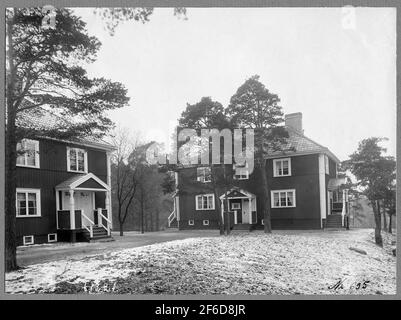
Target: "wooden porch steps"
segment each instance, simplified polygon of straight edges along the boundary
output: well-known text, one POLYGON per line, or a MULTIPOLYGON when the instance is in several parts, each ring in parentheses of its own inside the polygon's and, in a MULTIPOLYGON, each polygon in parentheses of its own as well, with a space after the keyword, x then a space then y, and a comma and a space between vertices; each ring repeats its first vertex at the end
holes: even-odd
POLYGON ((249 232, 255 229, 255 225, 249 224, 234 224, 232 231, 249 232))
POLYGON ((106 230, 102 227, 93 226, 93 237, 90 237, 90 233, 85 229, 84 230, 84 235, 87 240, 90 241, 105 239, 112 239, 112 237, 108 235, 106 230))
POLYGON ((324 229, 328 229, 332 230, 336 229, 337 230, 341 230, 343 229, 342 222, 342 218, 341 214, 331 214, 327 216, 326 222, 324 228, 324 229))

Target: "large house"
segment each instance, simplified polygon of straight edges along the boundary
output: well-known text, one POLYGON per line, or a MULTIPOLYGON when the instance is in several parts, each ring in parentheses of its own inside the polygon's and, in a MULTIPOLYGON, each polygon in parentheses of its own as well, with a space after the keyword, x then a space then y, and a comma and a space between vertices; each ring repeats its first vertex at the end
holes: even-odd
MULTIPOLYGON (((60 241, 86 241, 110 236, 112 223, 111 206, 111 186, 110 155, 114 148, 108 143, 91 139, 68 141, 58 140, 39 136, 32 139, 23 139, 17 146, 18 153, 17 164, 16 215, 16 225, 17 245, 27 245, 60 241)), ((55 121, 60 121, 56 117, 45 113, 40 117, 29 117, 25 116, 24 121, 38 125, 48 126, 55 121)))
MULTIPOLYGON (((270 188, 270 196, 271 220, 273 229, 318 229, 328 227, 344 227, 344 216, 348 208, 346 191, 343 187, 345 180, 338 177, 337 170, 339 159, 327 148, 315 142, 304 135, 302 125, 302 113, 294 113, 285 115, 285 124, 289 135, 284 150, 292 150, 287 152, 279 151, 271 153, 267 159, 266 173, 270 188)), ((220 191, 217 200, 211 181, 211 167, 198 165, 178 168, 175 173, 176 186, 177 190, 174 194, 174 209, 169 218, 169 226, 184 229, 214 229, 219 227, 219 213, 223 218, 227 216, 223 213, 229 211, 231 228, 246 229, 262 228, 264 222, 261 204, 261 178, 255 171, 250 175, 245 168, 241 171, 234 173, 234 182, 229 190, 220 191), (228 210, 223 205, 228 202, 228 210)))

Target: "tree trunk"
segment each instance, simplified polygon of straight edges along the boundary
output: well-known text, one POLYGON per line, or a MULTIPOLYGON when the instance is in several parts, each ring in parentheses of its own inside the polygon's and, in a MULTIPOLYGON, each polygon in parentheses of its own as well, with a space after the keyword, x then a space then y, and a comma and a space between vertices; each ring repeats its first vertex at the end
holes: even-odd
POLYGON ((123 236, 123 224, 120 220, 119 225, 120 236, 123 236))
POLYGON ((15 94, 15 80, 16 82, 14 63, 13 59, 14 55, 12 37, 12 33, 13 21, 9 21, 7 27, 7 37, 9 46, 8 59, 10 72, 7 78, 7 115, 5 149, 5 271, 8 272, 17 269, 16 250, 16 159, 17 155, 16 150, 16 142, 17 144, 15 121, 16 123, 16 110, 14 104, 13 105, 15 94))
POLYGON ((269 194, 269 189, 266 172, 266 161, 268 160, 263 160, 261 163, 263 164, 259 166, 260 175, 262 179, 262 207, 264 219, 264 232, 267 233, 271 233, 272 229, 271 228, 271 214, 269 202, 270 197, 269 194))
POLYGON ((389 218, 388 231, 390 233, 392 233, 392 216, 393 215, 389 214, 389 218))
POLYGON ((141 205, 140 203, 141 207, 141 232, 143 235, 144 231, 144 200, 143 191, 141 191, 141 205))
POLYGON ((159 231, 159 223, 160 215, 159 217, 160 211, 159 213, 159 208, 157 208, 156 211, 156 220, 155 218, 156 222, 155 220, 156 226, 155 225, 156 231, 159 231))
POLYGON ((384 207, 383 209, 383 230, 385 230, 386 232, 387 228, 387 222, 386 211, 384 207))
POLYGON ((218 217, 219 225, 219 231, 220 235, 225 235, 224 228, 225 221, 223 219, 221 212, 221 206, 217 206, 217 205, 220 201, 216 200, 219 199, 218 194, 216 190, 216 188, 214 188, 214 189, 215 207, 216 205, 215 211, 218 217))
POLYGON ((6 163, 5 170, 6 174, 5 181, 5 231, 5 253, 6 267, 5 265, 6 272, 18 269, 16 258, 16 155, 16 143, 15 120, 15 112, 13 112, 12 107, 8 107, 9 109, 7 120, 6 145, 6 163))
POLYGON ((381 233, 381 224, 380 209, 380 205, 378 201, 374 200, 372 202, 372 206, 374 214, 375 222, 375 243, 380 246, 383 246, 383 243, 381 233))

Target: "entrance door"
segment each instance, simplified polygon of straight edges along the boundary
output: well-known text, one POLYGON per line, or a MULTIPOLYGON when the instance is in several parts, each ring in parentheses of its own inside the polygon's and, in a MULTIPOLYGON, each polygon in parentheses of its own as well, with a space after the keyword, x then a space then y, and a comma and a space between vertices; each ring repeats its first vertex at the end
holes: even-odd
POLYGON ((234 222, 238 224, 239 224, 243 223, 242 216, 242 211, 241 204, 242 204, 240 199, 233 199, 231 200, 230 201, 230 210, 234 212, 235 217, 234 218, 234 222))
POLYGON ((248 224, 250 223, 249 218, 249 200, 247 199, 242 199, 242 219, 243 223, 248 224))
MULTIPOLYGON (((94 222, 94 220, 93 196, 93 192, 87 191, 75 191, 74 194, 74 204, 75 210, 82 210, 85 215, 94 222)), ((69 198, 70 197, 68 192, 64 192, 63 195, 63 210, 68 210, 70 209, 69 198)), ((86 219, 82 219, 82 224, 85 225, 89 225, 89 223, 86 219)))

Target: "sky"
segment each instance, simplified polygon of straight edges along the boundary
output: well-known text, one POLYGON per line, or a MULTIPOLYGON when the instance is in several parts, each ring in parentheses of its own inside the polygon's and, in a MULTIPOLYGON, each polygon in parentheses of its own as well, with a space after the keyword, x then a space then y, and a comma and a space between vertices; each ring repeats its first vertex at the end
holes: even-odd
POLYGON ((384 144, 390 155, 396 155, 396 11, 389 8, 188 8, 187 20, 175 18, 172 8, 156 8, 148 23, 129 21, 118 26, 115 35, 111 36, 104 28, 105 24, 90 8, 79 8, 74 11, 87 23, 88 33, 97 37, 103 43, 96 62, 87 67, 89 74, 96 77, 100 76, 124 83, 131 99, 129 106, 110 112, 110 117, 118 126, 129 128, 133 135, 138 134, 145 140, 155 140, 166 143, 171 136, 171 131, 187 103, 194 104, 206 95, 226 106, 239 86, 256 73, 268 89, 279 96, 284 113, 302 112, 304 132, 306 136, 327 147, 342 161, 356 150, 359 141, 372 136, 388 137, 389 141, 384 144))

